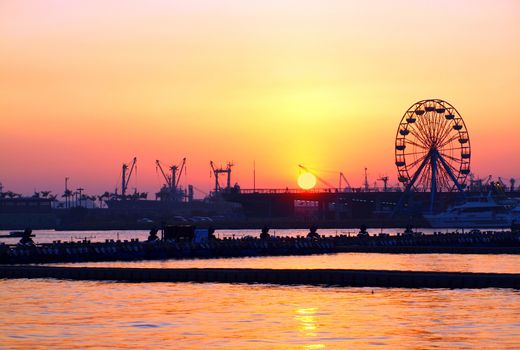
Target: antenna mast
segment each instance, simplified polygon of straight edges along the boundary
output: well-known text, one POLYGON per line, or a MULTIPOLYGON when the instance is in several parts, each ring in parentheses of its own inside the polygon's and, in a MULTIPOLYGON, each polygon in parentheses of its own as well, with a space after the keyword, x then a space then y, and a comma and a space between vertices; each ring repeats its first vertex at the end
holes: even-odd
POLYGON ((365 175, 364 185, 365 191, 368 192, 369 190, 369 186, 367 173, 367 169, 365 166, 364 171, 364 177, 365 175))

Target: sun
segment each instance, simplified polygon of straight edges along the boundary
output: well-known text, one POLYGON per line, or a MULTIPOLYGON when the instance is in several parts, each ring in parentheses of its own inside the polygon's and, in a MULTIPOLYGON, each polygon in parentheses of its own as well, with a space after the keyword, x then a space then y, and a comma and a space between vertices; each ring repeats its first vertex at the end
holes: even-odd
POLYGON ((316 176, 309 172, 302 172, 298 177, 297 182, 300 188, 307 190, 314 188, 316 184, 316 176))

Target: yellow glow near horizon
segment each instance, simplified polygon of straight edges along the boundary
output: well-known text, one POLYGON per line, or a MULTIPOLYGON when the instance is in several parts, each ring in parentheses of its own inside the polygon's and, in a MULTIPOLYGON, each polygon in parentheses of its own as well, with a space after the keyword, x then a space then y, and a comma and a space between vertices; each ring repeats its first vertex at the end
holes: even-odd
POLYGON ((470 0, 430 2, 408 0, 328 1, 307 0, 255 1, 221 0, 129 2, 121 0, 64 1, 60 0, 0 1, 0 116, 3 128, 0 144, 1 183, 10 190, 30 195, 35 189, 62 193, 64 176, 93 194, 114 189, 122 163, 137 155, 139 169, 131 186, 153 194, 163 183, 156 173, 154 163, 158 158, 170 165, 187 156, 189 172, 182 180, 206 191, 214 186, 209 174, 209 159, 221 164, 234 161, 233 178, 242 187, 285 188, 294 182, 294 161, 329 170, 319 176, 333 184, 342 169, 348 169, 347 176, 355 188, 363 185, 365 166, 373 176, 368 181, 376 181, 376 174, 388 174, 392 187, 398 183, 394 155, 395 132, 404 111, 417 100, 439 97, 453 104, 464 117, 472 143, 472 172, 481 177, 491 174, 505 178, 519 177, 520 162, 513 162, 520 148, 520 140, 515 133, 520 127, 515 106, 520 97, 520 40, 520 1, 509 0, 497 1, 470 0), (26 171, 29 165, 39 172, 26 171), (507 140, 507 147, 496 139, 507 140))
POLYGON ((301 189, 308 190, 314 188, 316 184, 316 176, 309 172, 304 172, 299 175, 297 182, 301 189))

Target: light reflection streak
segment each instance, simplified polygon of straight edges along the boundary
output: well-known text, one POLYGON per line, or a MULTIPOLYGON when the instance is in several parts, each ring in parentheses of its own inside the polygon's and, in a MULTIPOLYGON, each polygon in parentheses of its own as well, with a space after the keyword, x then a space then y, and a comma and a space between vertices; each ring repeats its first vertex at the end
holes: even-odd
MULTIPOLYGON (((300 308, 296 309, 296 314, 295 318, 299 323, 299 331, 304 337, 308 338, 312 338, 317 337, 318 322, 316 317, 318 308, 313 307, 309 307, 307 308, 300 308)), ((325 347, 324 344, 318 343, 311 343, 304 346, 305 349, 320 349, 325 347)))

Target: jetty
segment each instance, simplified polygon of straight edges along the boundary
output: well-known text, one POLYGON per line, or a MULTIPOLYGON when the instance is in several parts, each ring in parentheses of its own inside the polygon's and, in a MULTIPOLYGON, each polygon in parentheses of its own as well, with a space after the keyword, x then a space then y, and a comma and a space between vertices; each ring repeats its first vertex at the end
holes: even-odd
POLYGON ((193 240, 178 240, 158 239, 150 241, 128 240, 108 240, 104 242, 91 242, 87 240, 72 242, 55 242, 46 244, 14 245, 0 244, 0 264, 33 264, 77 262, 154 260, 167 259, 217 258, 323 254, 352 252, 417 254, 424 253, 483 254, 520 254, 520 233, 511 231, 497 232, 486 232, 419 234, 416 233, 396 236, 381 235, 373 236, 364 235, 350 236, 346 235, 306 237, 230 238, 222 239, 212 238, 199 241, 193 240))
POLYGON ((68 267, 46 266, 11 266, 0 265, 0 278, 47 278, 71 280, 103 281, 144 282, 184 282, 207 283, 232 283, 294 285, 302 285, 354 287, 439 288, 509 288, 520 289, 520 274, 478 273, 444 272, 388 271, 383 270, 303 269, 251 269, 229 268, 205 268, 201 269, 193 268, 123 268, 101 267, 68 267))

